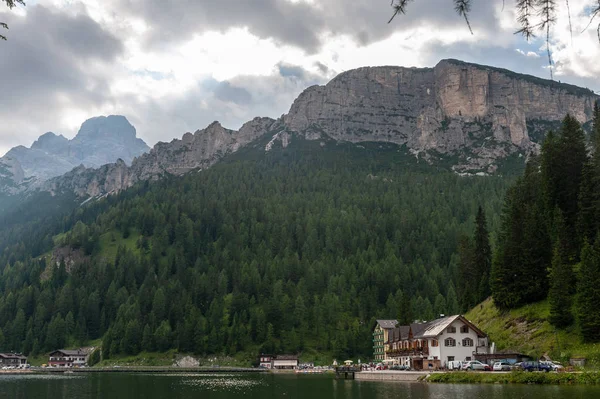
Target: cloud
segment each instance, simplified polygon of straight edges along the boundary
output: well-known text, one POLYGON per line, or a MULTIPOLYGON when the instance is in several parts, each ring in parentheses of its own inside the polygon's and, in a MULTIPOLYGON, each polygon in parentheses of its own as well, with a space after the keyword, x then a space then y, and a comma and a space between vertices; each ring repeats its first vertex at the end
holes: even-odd
POLYGON ((56 120, 56 115, 72 106, 92 109, 110 100, 110 67, 123 52, 123 44, 86 14, 67 15, 38 5, 29 8, 26 17, 0 12, 0 19, 8 22, 12 30, 8 41, 1 43, 0 72, 3 77, 0 81, 0 117, 3 126, 0 130, 3 147, 33 141, 41 133, 40 126, 45 124, 47 130, 64 125, 56 120))
POLYGON ((240 105, 245 105, 249 104, 252 100, 252 95, 246 89, 238 87, 232 86, 230 82, 226 81, 218 84, 214 92, 215 97, 220 100, 226 102, 231 102, 240 105))
MULTIPOLYGON (((48 129, 71 138, 85 119, 102 114, 124 114, 136 127, 139 135, 151 145, 160 140, 166 141, 219 120, 228 128, 236 128, 256 116, 277 117, 288 111, 294 99, 308 86, 325 83, 339 72, 368 65, 434 66, 443 58, 453 58, 500 67, 549 78, 543 39, 537 39, 529 43, 512 33, 516 31, 514 3, 495 0, 474 2, 470 18, 475 35, 470 34, 464 20, 456 14, 449 0, 410 1, 407 13, 387 24, 392 11, 388 1, 352 0, 37 0, 35 4, 0 15, 11 27, 9 41, 0 45, 0 89, 4 95, 0 99, 0 154, 17 144, 29 144, 48 129)), ((556 78, 599 91, 600 48, 593 28, 580 35, 581 23, 588 23, 583 7, 587 0, 570 0, 575 32, 571 40, 565 10, 559 13, 551 44, 556 78)))
MULTIPOLYGON (((312 2, 281 0, 183 0, 167 2, 163 0, 131 0, 126 2, 112 0, 105 4, 132 17, 144 19, 148 27, 144 35, 146 47, 156 49, 164 48, 175 42, 190 40, 193 36, 209 31, 227 32, 231 27, 246 27, 250 33, 262 39, 272 39, 279 44, 295 46, 310 54, 316 54, 325 43, 328 35, 349 35, 359 46, 365 46, 389 37, 395 33, 424 25, 435 27, 442 25, 446 28, 458 27, 467 30, 464 19, 456 14, 449 0, 431 0, 411 3, 406 16, 398 16, 391 24, 387 23, 392 13, 389 3, 366 0, 316 0, 312 2)), ((498 1, 479 1, 474 4, 471 14, 471 24, 476 32, 492 32, 499 26, 494 14, 498 1)))
POLYGON ((516 49, 516 52, 524 56, 532 58, 540 58, 540 56, 537 52, 531 51, 526 52, 520 49, 516 49))

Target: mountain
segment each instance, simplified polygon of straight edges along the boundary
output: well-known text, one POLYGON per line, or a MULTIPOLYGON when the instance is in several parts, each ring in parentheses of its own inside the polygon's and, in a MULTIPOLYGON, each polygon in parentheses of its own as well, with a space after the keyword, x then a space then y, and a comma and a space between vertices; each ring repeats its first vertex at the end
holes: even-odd
MULTIPOLYGON (((347 72, 326 85, 309 88, 294 102, 289 113, 278 119, 256 118, 235 131, 216 123, 174 141, 160 144, 128 165, 123 159, 94 169, 81 166, 48 181, 11 211, 0 215, 0 325, 6 348, 36 355, 66 345, 82 346, 101 339, 103 359, 170 349, 214 357, 220 355, 254 358, 257 353, 295 353, 328 359, 372 356, 372 328, 377 318, 433 319, 435 315, 460 313, 469 259, 476 214, 479 208, 492 243, 502 242, 502 201, 514 178, 503 173, 512 156, 521 162, 530 151, 536 151, 544 132, 571 111, 584 124, 590 120, 586 106, 598 98, 588 90, 481 66, 445 60, 433 69, 367 68, 347 72), (489 173, 485 178, 466 175, 489 173), (530 103, 537 97, 543 107, 530 103)), ((17 163, 3 168, 5 176, 18 174, 17 163)), ((49 135, 42 145, 49 148, 62 140, 49 135)), ((526 218, 524 222, 529 226, 540 218, 526 218)), ((517 209, 536 209, 530 203, 517 209)))
POLYGON ((106 117, 102 116, 90 119, 84 122, 75 138, 68 140, 63 136, 49 132, 39 137, 30 148, 19 146, 12 149, 0 160, 5 164, 20 165, 23 175, 21 176, 19 171, 10 182, 17 184, 24 178, 34 178, 39 181, 62 175, 80 165, 90 168, 96 168, 108 163, 121 159, 130 164, 134 158, 148 151, 149 147, 140 139, 136 137, 136 130, 125 117, 113 115, 106 117))
POLYGON ((129 168, 121 162, 104 166, 98 170, 76 169, 65 176, 51 180, 42 188, 52 192, 73 191, 83 196, 98 196, 128 188, 137 182, 167 175, 180 175, 195 169, 204 169, 262 137, 270 137, 264 151, 271 149, 276 142, 285 146, 296 137, 314 140, 357 143, 366 142, 385 142, 407 147, 414 155, 434 164, 439 163, 448 164, 458 174, 493 174, 512 156, 521 157, 520 165, 531 152, 539 151, 539 144, 548 130, 559 126, 562 119, 568 112, 584 124, 590 123, 594 103, 599 97, 590 90, 571 85, 515 73, 507 70, 452 60, 442 60, 435 68, 367 67, 342 73, 326 85, 308 87, 293 103, 289 113, 276 120, 268 118, 255 118, 237 131, 226 129, 216 122, 205 128, 168 143, 159 143, 148 153, 135 160, 129 168))
POLYGON ((314 86, 304 91, 294 103, 289 113, 282 118, 288 130, 302 133, 308 138, 317 138, 325 135, 339 141, 361 142, 366 141, 389 142, 404 145, 416 152, 423 152, 426 157, 436 154, 447 154, 459 156, 453 167, 458 171, 483 171, 493 173, 499 160, 517 151, 530 151, 536 148, 536 143, 548 129, 548 124, 558 123, 568 112, 584 124, 591 120, 594 103, 599 97, 589 90, 496 68, 452 60, 443 60, 433 68, 371 67, 357 69, 340 74, 325 86, 314 86))

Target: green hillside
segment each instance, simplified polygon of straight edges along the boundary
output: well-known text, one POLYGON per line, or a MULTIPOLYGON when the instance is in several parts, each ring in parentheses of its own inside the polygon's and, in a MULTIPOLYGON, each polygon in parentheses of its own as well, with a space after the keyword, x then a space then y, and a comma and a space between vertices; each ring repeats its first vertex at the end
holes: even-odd
POLYGON ((474 308, 466 314, 467 319, 473 322, 489 335, 491 341, 495 342, 498 350, 513 350, 537 358, 547 353, 553 360, 561 361, 566 365, 571 357, 586 357, 588 368, 600 369, 600 345, 596 343, 583 343, 581 335, 575 326, 564 329, 558 329, 552 326, 548 320, 550 313, 550 306, 547 300, 504 312, 499 311, 490 298, 474 308))
POLYGON ((359 145, 294 140, 290 146, 265 153, 264 145, 246 149, 207 170, 151 183, 144 183, 122 193, 69 211, 60 206, 55 213, 36 211, 35 205, 25 203, 21 206, 28 219, 20 224, 18 215, 0 231, 0 242, 9 246, 0 252, 0 265, 6 265, 0 278, 0 345, 3 350, 19 350, 36 355, 67 344, 102 339, 106 357, 136 356, 140 352, 161 352, 174 349, 182 353, 228 355, 259 352, 302 353, 305 358, 370 358, 374 319, 414 315, 428 320, 440 313, 457 313, 460 309, 457 296, 458 264, 457 248, 460 237, 473 233, 475 215, 480 204, 487 215, 492 238, 500 222, 498 215, 509 179, 505 177, 461 177, 445 169, 430 166, 396 145, 365 143, 359 145), (48 265, 49 255, 57 248, 77 251, 76 264, 48 265))

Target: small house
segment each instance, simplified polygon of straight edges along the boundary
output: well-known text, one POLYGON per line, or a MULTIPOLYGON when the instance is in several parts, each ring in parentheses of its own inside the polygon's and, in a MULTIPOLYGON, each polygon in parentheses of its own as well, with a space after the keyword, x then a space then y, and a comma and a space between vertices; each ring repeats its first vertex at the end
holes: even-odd
POLYGON ((298 357, 293 355, 281 355, 273 359, 273 369, 277 369, 281 370, 288 369, 298 369, 298 357))
POLYGON ((0 353, 0 366, 5 367, 12 367, 10 366, 18 367, 27 364, 27 357, 21 354, 17 353, 0 353))
POLYGON ((50 353, 49 359, 49 363, 48 363, 50 367, 78 367, 86 365, 88 361, 89 357, 89 353, 81 349, 73 350, 69 350, 61 349, 50 353))
POLYGON ((274 356, 265 354, 261 354, 259 358, 259 367, 262 368, 268 369, 272 369, 274 356))

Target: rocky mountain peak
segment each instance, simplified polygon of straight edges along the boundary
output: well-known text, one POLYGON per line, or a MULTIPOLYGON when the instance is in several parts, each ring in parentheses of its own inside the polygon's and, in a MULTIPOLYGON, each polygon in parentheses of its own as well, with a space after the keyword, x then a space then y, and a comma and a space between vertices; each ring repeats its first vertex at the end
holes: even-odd
POLYGON ((126 117, 119 115, 110 115, 108 116, 100 116, 88 119, 81 126, 77 135, 74 140, 115 139, 125 141, 136 140, 136 130, 134 126, 130 124, 126 117))
POLYGON ((9 157, 20 165, 25 178, 35 178, 42 181, 62 175, 80 165, 95 168, 115 161, 120 158, 125 162, 131 163, 135 157, 147 152, 149 148, 142 140, 136 137, 136 130, 124 116, 112 115, 107 117, 103 116, 89 119, 83 123, 76 137, 72 140, 68 140, 64 136, 49 132, 42 135, 32 144, 31 148, 20 146, 11 149, 3 159, 7 165, 9 157))
POLYGON ((57 135, 52 132, 47 132, 39 137, 36 141, 32 144, 31 149, 39 149, 54 152, 59 149, 64 148, 68 143, 68 139, 61 135, 57 135))

